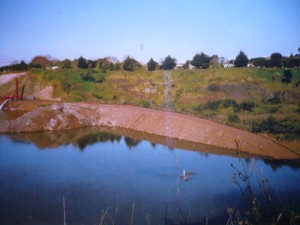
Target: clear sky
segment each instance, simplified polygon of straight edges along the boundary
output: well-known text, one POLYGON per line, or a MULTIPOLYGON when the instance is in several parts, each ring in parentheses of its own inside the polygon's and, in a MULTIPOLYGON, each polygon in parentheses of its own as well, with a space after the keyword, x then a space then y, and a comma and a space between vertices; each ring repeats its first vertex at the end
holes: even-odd
POLYGON ((277 51, 283 55, 297 54, 300 46, 300 0, 294 0, 105 0, 0 0, 0 65, 6 65, 15 60, 30 62, 35 55, 48 55, 61 60, 68 58, 72 60, 81 56, 90 59, 96 59, 111 55, 122 61, 127 54, 143 63, 147 63, 151 57, 158 62, 169 54, 180 62, 190 59, 197 53, 203 52, 209 55, 215 54, 230 59, 235 58, 239 51, 243 50, 249 58, 262 56, 266 57, 277 51))

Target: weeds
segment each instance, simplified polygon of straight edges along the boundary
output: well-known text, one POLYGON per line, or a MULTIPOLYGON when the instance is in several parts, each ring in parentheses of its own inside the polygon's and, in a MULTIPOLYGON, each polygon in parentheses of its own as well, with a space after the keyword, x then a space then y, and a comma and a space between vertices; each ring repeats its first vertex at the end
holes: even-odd
POLYGON ((300 133, 300 122, 295 120, 284 120, 280 121, 269 115, 268 119, 260 122, 253 122, 252 125, 252 131, 258 133, 268 133, 276 135, 277 135, 278 140, 280 137, 280 139, 287 140, 297 138, 300 133))
MULTIPOLYGON (((169 82, 169 91, 165 93, 166 87, 164 83, 164 71, 145 72, 143 69, 128 73, 126 77, 123 71, 108 71, 104 73, 99 69, 66 69, 54 71, 48 70, 32 70, 24 82, 27 86, 25 90, 39 90, 39 88, 51 85, 56 85, 53 96, 60 97, 65 101, 100 101, 106 103, 125 104, 165 110, 166 108, 174 111, 192 114, 226 124, 227 122, 240 129, 249 130, 257 132, 266 132, 272 134, 280 128, 278 133, 282 139, 299 138, 298 133, 300 108, 298 96, 300 92, 296 86, 300 79, 300 70, 296 68, 289 69, 292 75, 291 83, 282 83, 281 79, 285 72, 288 80, 290 75, 282 68, 250 68, 246 69, 234 68, 227 69, 187 70, 172 71, 172 82, 169 82), (271 113, 274 118, 281 119, 277 128, 272 130, 263 128, 266 119, 271 113), (145 93, 143 84, 157 87, 153 93, 145 93), (166 94, 170 97, 171 101, 165 102, 166 94), (234 90, 229 87, 239 87, 234 90), (241 98, 240 93, 245 93, 241 98)), ((0 95, 8 95, 9 88, 0 89, 0 95)))
MULTIPOLYGON (((243 198, 246 207, 245 210, 237 210, 237 204, 232 208, 228 207, 227 211, 229 218, 226 224, 247 224, 252 225, 256 224, 275 225, 283 224, 290 225, 295 225, 299 223, 300 219, 299 212, 296 213, 290 206, 290 202, 282 204, 275 200, 273 194, 271 187, 269 185, 269 180, 267 179, 258 180, 260 190, 252 186, 252 178, 255 166, 255 161, 252 161, 251 165, 249 170, 247 170, 243 161, 240 158, 239 161, 241 168, 236 167, 232 164, 230 165, 234 171, 232 178, 233 183, 237 186, 243 198), (288 210, 286 209, 286 205, 288 205, 288 210)), ((288 188, 286 188, 287 193, 288 195, 288 188)))

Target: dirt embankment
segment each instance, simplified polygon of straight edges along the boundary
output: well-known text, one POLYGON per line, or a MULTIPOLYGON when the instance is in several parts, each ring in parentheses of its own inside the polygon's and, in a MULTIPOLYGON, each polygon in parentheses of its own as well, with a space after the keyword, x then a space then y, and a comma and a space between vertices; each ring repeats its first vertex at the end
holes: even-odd
POLYGON ((299 155, 291 151, 287 148, 271 140, 261 136, 223 125, 207 120, 191 116, 184 115, 176 113, 159 111, 129 106, 110 105, 106 105, 95 103, 59 103, 41 107, 39 107, 13 120, 0 122, 0 132, 35 132, 51 130, 65 130, 90 126, 100 126, 124 128, 156 135, 167 137, 198 143, 240 151, 272 158, 282 159, 299 158, 299 155))

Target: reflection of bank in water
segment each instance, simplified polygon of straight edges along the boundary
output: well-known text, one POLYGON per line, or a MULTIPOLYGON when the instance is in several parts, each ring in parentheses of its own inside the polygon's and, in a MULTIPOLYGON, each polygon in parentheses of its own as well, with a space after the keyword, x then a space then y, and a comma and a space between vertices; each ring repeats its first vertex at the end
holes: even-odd
MULTIPOLYGON (((80 150, 83 150, 90 145, 100 142, 119 142, 124 136, 124 140, 130 150, 140 144, 144 140, 149 141, 155 149, 155 144, 160 144, 166 146, 171 150, 177 149, 181 149, 199 152, 201 154, 208 156, 209 154, 224 155, 236 157, 251 158, 261 158, 265 159, 266 157, 256 155, 248 153, 240 152, 238 153, 229 149, 218 147, 172 138, 156 135, 124 128, 113 128, 93 126, 89 127, 75 129, 62 131, 28 132, 20 133, 7 133, 4 135, 18 142, 30 142, 35 144, 39 149, 50 148, 56 148, 63 145, 72 144, 79 147, 80 150)), ((15 114, 24 114, 24 111, 12 111, 6 112, 0 111, 0 122, 2 117, 3 117, 2 121, 14 119, 20 115, 13 115, 15 114)))
MULTIPOLYGON (((50 148, 56 148, 63 145, 72 144, 79 147, 80 150, 84 150, 85 148, 98 142, 119 142, 124 136, 124 141, 130 150, 140 144, 144 140, 151 142, 154 149, 156 144, 160 144, 166 146, 171 150, 176 149, 184 149, 198 152, 205 155, 212 154, 233 156, 236 157, 252 158, 254 157, 258 158, 260 157, 247 153, 240 152, 237 156, 236 152, 229 149, 211 146, 173 138, 167 138, 163 136, 155 135, 123 128, 112 128, 91 126, 93 127, 88 127, 63 131, 28 132, 22 133, 16 133, 4 134, 15 141, 22 142, 33 142, 39 149, 50 148)), ((20 111, 10 111, 9 113, 3 112, 6 120, 8 116, 13 116, 12 113, 16 113, 20 111)), ((1 112, 0 114, 0 120, 1 118, 1 112)))

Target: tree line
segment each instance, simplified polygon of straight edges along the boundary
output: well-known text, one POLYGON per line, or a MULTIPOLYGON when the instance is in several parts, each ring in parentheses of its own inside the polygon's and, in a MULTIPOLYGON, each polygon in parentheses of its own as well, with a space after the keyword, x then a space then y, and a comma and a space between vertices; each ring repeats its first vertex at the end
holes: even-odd
MULTIPOLYGON (((202 52, 195 54, 192 60, 188 60, 183 64, 178 64, 176 58, 172 57, 168 55, 159 63, 152 58, 148 61, 146 66, 148 71, 161 70, 171 70, 176 67, 180 67, 184 69, 192 68, 201 69, 231 67, 274 67, 280 68, 284 67, 287 68, 300 67, 300 54, 292 55, 292 54, 288 57, 283 56, 279 53, 272 53, 271 56, 266 58, 262 57, 248 59, 247 55, 241 50, 234 60, 226 60, 222 57, 216 55, 210 56, 202 52)), ((7 71, 20 71, 32 69, 55 69, 59 68, 66 69, 76 68, 85 69, 99 68, 102 72, 118 70, 133 71, 143 67, 143 65, 135 59, 128 56, 123 62, 119 62, 115 57, 107 57, 94 60, 85 59, 84 57, 80 56, 79 58, 72 61, 68 59, 61 61, 53 59, 48 56, 37 56, 32 59, 30 63, 26 64, 23 60, 19 63, 12 64, 12 65, 0 67, 0 72, 7 71)), ((300 48, 297 50, 300 52, 300 48)))

